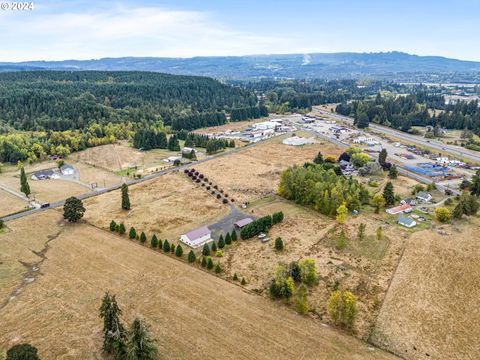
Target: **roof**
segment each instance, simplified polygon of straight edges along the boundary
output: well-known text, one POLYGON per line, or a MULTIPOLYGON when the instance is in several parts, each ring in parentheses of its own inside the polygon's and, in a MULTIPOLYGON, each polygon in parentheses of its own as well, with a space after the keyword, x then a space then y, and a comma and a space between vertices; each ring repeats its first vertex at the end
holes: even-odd
POLYGON ((68 164, 65 164, 61 166, 60 169, 61 171, 69 169, 72 169, 73 171, 73 166, 68 164))
POLYGON ((234 223, 236 224, 233 224, 239 227, 242 227, 251 223, 252 221, 253 223, 253 219, 248 217, 243 219, 242 219, 234 223))
POLYGON ((185 234, 186 237, 192 241, 194 241, 207 235, 210 235, 210 230, 205 226, 193 230, 185 234))
POLYGON ((427 198, 431 197, 431 194, 430 194, 426 192, 420 191, 422 192, 418 192, 416 196, 420 198, 427 198))
POLYGON ((37 171, 32 174, 37 177, 42 176, 51 176, 55 173, 54 172, 53 170, 39 170, 41 171, 37 171))
POLYGON ((401 215, 400 215, 397 220, 398 223, 410 226, 411 224, 412 226, 415 222, 416 221, 412 218, 401 215))
POLYGON ((393 214, 405 211, 406 210, 412 208, 412 206, 411 205, 406 203, 407 204, 405 204, 391 208, 390 208, 386 210, 387 212, 393 214))

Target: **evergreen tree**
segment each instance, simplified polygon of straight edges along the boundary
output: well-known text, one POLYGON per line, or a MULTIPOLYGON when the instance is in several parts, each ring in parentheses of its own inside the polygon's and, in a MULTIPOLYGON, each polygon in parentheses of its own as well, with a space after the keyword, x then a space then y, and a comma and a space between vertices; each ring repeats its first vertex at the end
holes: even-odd
POLYGON ((23 193, 28 197, 31 193, 31 192, 27 179, 23 165, 20 170, 21 171, 20 178, 20 186, 21 184, 20 191, 23 193))
POLYGON ((393 205, 395 202, 395 197, 393 184, 389 181, 385 186, 383 192, 383 196, 386 205, 393 205))
POLYGON ((324 162, 323 156, 321 152, 318 152, 318 153, 314 159, 313 162, 316 164, 323 164, 324 162))
POLYGON ((385 169, 386 162, 387 158, 387 150, 384 148, 382 148, 381 153, 380 151, 378 161, 381 166, 385 169))
POLYGON ((144 244, 146 242, 147 238, 146 239, 146 234, 142 231, 140 235, 140 238, 139 239, 142 244, 144 244))
POLYGON ((178 257, 182 257, 183 253, 183 250, 180 244, 178 244, 175 250, 175 255, 178 257))
POLYGON ((366 226, 364 223, 362 223, 359 225, 357 237, 360 241, 364 240, 365 236, 365 232, 366 226))
POLYGON ((136 235, 137 237, 136 231, 134 227, 131 227, 129 231, 129 239, 136 239, 136 235))
POLYGON ((65 201, 63 218, 71 222, 76 222, 80 220, 83 216, 86 209, 83 206, 83 202, 79 199, 75 197, 70 197, 65 201))
POLYGON ((212 259, 209 257, 208 256, 207 263, 207 269, 211 270, 214 267, 212 259))
POLYGON ((234 273, 233 277, 233 281, 238 281, 238 277, 236 273, 234 273))
POLYGON ((158 247, 161 251, 163 248, 163 243, 161 239, 159 239, 158 246, 158 247))
POLYGON ((179 142, 176 135, 172 135, 168 140, 168 149, 171 151, 180 151, 180 147, 179 142))
POLYGON ((125 226, 122 222, 119 226, 118 231, 119 234, 121 235, 125 234, 126 230, 125 226))
POLYGON ((170 251, 170 245, 168 241, 169 240, 165 240, 163 243, 163 250, 166 254, 167 253, 170 251))
POLYGON ((121 358, 124 353, 125 331, 120 319, 120 316, 122 312, 117 303, 115 295, 110 296, 108 292, 104 296, 99 311, 99 315, 103 320, 104 323, 103 328, 104 339, 103 346, 103 351, 107 353, 114 354, 116 358, 121 358))
POLYGON ((151 239, 151 247, 153 248, 157 248, 159 243, 158 239, 156 235, 157 234, 154 234, 151 239))
POLYGON ((283 240, 282 241, 281 237, 277 237, 275 240, 275 250, 280 251, 282 251, 284 247, 283 240))
POLYGON ((246 282, 245 278, 242 278, 241 283, 241 285, 246 285, 246 282))
MULTIPOLYGON (((13 346, 7 351, 6 356, 6 360, 40 360, 37 348, 27 343, 23 343, 21 344, 17 344, 13 346)), ((3 355, 1 358, 3 359, 3 355)))
POLYGON ((462 204, 460 203, 458 203, 455 207, 452 214, 453 218, 458 220, 462 218, 463 214, 464 214, 462 204))
POLYGON ((202 254, 205 258, 205 256, 209 256, 210 254, 210 249, 208 245, 208 243, 205 243, 202 250, 202 254))
POLYGON ((394 164, 390 167, 388 177, 391 179, 396 179, 398 176, 398 171, 395 165, 394 164))
POLYGON ((130 210, 130 203, 127 184, 123 183, 121 189, 122 199, 122 203, 121 205, 123 210, 130 210))
POLYGON ((130 327, 127 336, 126 346, 127 344, 126 359, 129 360, 153 360, 158 358, 158 351, 154 340, 152 338, 148 326, 142 322, 139 318, 135 318, 130 327))
POLYGON ((470 187, 470 193, 475 196, 480 196, 480 170, 477 170, 476 174, 472 177, 472 179, 470 187))
POLYGON ((223 235, 221 234, 219 239, 218 242, 218 248, 221 249, 225 247, 225 241, 223 235))
POLYGON ((236 229, 232 230, 231 237, 232 241, 237 241, 237 234, 235 230, 236 229))
POLYGON ((196 257, 194 252, 192 251, 194 250, 190 250, 189 254, 188 255, 188 262, 190 263, 194 263, 196 261, 196 257))
POLYGON ((231 234, 229 233, 227 233, 225 239, 225 243, 226 245, 230 245, 232 243, 231 234))
POLYGON ((110 231, 112 231, 113 232, 117 230, 117 225, 115 221, 113 219, 110 224, 110 231))
POLYGON ((204 256, 202 257, 201 266, 205 268, 207 265, 206 257, 204 256))
POLYGON ((222 272, 222 270, 219 262, 217 262, 215 266, 215 273, 217 273, 217 274, 222 272))
POLYGON ((211 252, 214 253, 217 251, 217 246, 215 242, 212 242, 211 247, 211 252))

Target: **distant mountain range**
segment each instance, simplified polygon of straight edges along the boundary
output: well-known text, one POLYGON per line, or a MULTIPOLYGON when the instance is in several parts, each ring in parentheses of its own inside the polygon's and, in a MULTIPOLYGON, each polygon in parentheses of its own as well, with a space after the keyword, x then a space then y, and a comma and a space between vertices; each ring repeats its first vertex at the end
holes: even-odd
POLYGON ((420 56, 397 52, 365 53, 321 53, 277 55, 225 56, 182 58, 140 57, 106 58, 90 60, 40 61, 31 61, 15 63, 0 62, 0 71, 51 70, 93 70, 116 71, 153 71, 173 74, 200 75, 228 79, 247 79, 267 77, 300 78, 347 78, 380 77, 393 78, 410 74, 436 74, 480 72, 480 62, 458 60, 436 56, 420 56))

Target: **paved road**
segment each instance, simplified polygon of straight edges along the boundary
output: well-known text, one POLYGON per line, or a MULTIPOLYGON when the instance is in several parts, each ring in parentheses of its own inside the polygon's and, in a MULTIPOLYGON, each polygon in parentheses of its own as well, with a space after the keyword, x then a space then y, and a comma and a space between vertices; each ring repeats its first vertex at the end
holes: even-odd
MULTIPOLYGON (((372 123, 370 123, 369 128, 387 135, 393 136, 396 138, 422 146, 431 148, 441 152, 446 152, 477 163, 480 163, 480 153, 466 149, 456 146, 441 143, 435 140, 428 140, 421 137, 403 132, 387 127, 372 123)), ((348 122, 353 124, 353 120, 352 118, 329 112, 315 107, 314 111, 324 115, 326 115, 336 119, 348 122)))
MULTIPOLYGON (((207 162, 222 157, 228 156, 232 154, 244 151, 263 142, 268 141, 268 139, 248 144, 242 147, 233 149, 229 151, 225 152, 191 163, 153 173, 142 178, 126 181, 126 185, 132 185, 147 181, 166 174, 178 171, 182 171, 187 168, 193 167, 197 164, 207 162)), ((54 202, 52 202, 48 208, 38 208, 29 210, 6 216, 0 219, 5 222, 31 215, 43 211, 53 208, 61 207, 65 204, 65 200, 54 202)), ((77 196, 77 198, 83 200, 122 188, 122 183, 105 188, 99 189, 77 196)))

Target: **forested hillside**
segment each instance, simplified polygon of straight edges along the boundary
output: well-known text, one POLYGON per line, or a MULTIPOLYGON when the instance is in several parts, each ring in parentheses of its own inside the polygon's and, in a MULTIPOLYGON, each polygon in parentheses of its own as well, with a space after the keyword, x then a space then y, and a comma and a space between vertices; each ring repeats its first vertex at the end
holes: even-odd
POLYGON ((267 115, 265 107, 259 103, 255 94, 250 90, 220 83, 212 78, 140 72, 50 71, 0 73, 0 162, 34 161, 49 155, 64 155, 92 146, 113 142, 119 139, 131 139, 140 128, 150 132, 166 132, 169 125, 173 131, 184 129, 188 130, 224 124, 227 120, 227 114, 232 114, 232 122, 267 115))

